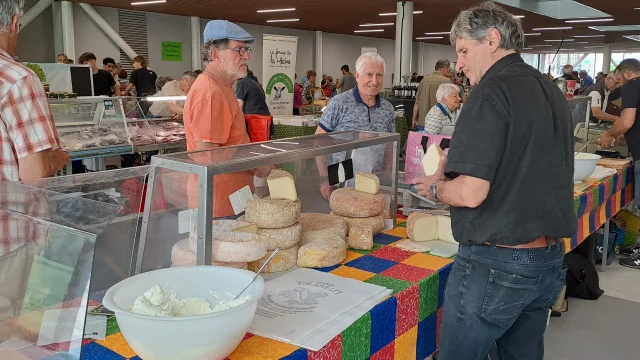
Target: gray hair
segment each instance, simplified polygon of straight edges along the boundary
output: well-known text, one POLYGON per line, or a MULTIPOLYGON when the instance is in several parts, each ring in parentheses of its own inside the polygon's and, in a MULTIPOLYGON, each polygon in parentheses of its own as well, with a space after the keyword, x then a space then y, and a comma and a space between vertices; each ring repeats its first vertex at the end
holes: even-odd
POLYGON ((22 16, 24 8, 24 0, 0 0, 0 32, 4 32, 8 31, 11 24, 14 15, 22 16))
POLYGON ((501 39, 499 47, 506 50, 514 50, 519 53, 524 46, 525 42, 525 37, 521 21, 499 6, 490 1, 463 11, 457 16, 453 23, 450 35, 450 42, 455 46, 456 40, 461 39, 475 40, 481 42, 485 41, 491 29, 495 29, 500 33, 501 39))
POLYGON ((227 38, 222 40, 217 40, 205 42, 202 46, 201 51, 202 60, 204 63, 206 65, 212 62, 211 54, 211 50, 214 48, 221 50, 227 48, 230 42, 227 38))
POLYGON ((449 96, 453 93, 457 93, 460 91, 459 90, 458 86, 450 83, 442 83, 438 88, 436 92, 436 101, 441 102, 443 101, 443 99, 449 96))
POLYGON ((384 71, 386 74, 386 64, 384 59, 377 53, 372 52, 368 52, 363 54, 357 59, 356 64, 356 71, 361 75, 363 71, 364 64, 368 63, 371 64, 379 64, 383 65, 384 71))
POLYGON ((187 71, 182 74, 182 78, 186 78, 188 80, 197 78, 197 74, 195 72, 191 71, 187 71))
POLYGON ((169 82, 174 80, 170 77, 166 76, 161 76, 159 77, 158 77, 155 83, 156 87, 156 89, 158 92, 162 90, 162 88, 169 82))

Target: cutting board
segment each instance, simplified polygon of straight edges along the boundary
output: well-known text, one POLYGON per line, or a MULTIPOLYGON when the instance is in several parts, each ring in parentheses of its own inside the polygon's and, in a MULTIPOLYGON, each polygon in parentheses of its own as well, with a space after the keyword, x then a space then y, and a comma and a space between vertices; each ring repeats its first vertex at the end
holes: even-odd
POLYGON ((598 165, 609 168, 618 169, 623 169, 629 166, 630 166, 631 162, 632 162, 632 158, 628 157, 630 158, 622 159, 617 159, 603 158, 598 161, 598 165))
POLYGON ((582 192, 597 182, 597 180, 592 178, 588 178, 579 183, 574 183, 574 193, 580 193, 582 192))

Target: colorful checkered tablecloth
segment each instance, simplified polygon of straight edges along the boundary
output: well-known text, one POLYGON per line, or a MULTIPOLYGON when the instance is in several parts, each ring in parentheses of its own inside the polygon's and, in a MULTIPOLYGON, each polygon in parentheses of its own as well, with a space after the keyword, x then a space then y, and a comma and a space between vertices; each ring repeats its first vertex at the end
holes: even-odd
MULTIPOLYGON (((439 329, 444 291, 453 260, 422 253, 409 252, 396 247, 395 243, 407 237, 405 219, 398 219, 398 227, 375 236, 373 251, 348 250, 346 259, 339 265, 318 270, 393 289, 393 296, 377 305, 318 352, 248 334, 228 360, 257 360, 262 359, 313 360, 366 359, 379 360, 402 359, 425 359, 436 351, 439 341, 439 329)), ((114 318, 108 321, 107 338, 103 341, 90 341, 83 346, 82 360, 109 360, 138 359, 121 334, 114 318)))
POLYGON ((574 211, 578 219, 578 228, 576 234, 571 238, 564 239, 566 252, 573 250, 591 234, 603 225, 606 221, 614 216, 634 199, 634 180, 633 167, 627 167, 604 179, 595 185, 574 196, 574 211))

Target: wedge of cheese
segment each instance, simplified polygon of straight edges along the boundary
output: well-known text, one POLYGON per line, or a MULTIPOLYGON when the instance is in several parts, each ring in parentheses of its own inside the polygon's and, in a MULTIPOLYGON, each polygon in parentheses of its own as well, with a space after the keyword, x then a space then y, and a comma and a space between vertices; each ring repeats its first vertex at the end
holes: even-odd
POLYGON ((457 244, 453 236, 451 226, 451 217, 435 215, 414 212, 406 219, 408 238, 416 242, 421 242, 439 240, 457 244))
POLYGON ((356 226, 350 228, 349 233, 348 243, 348 247, 354 249, 371 250, 373 246, 373 236, 372 229, 368 227, 356 226))
POLYGON ((247 224, 249 225, 245 225, 235 228, 232 229, 232 230, 237 232, 241 232, 253 234, 257 234, 258 230, 258 229, 257 225, 253 224, 247 224))
POLYGON ((346 257, 347 244, 338 236, 334 236, 323 240, 317 240, 300 247, 298 253, 297 265, 300 267, 313 268, 319 268, 333 266, 342 262, 346 257))
POLYGON ((440 147, 439 145, 434 143, 428 147, 427 151, 422 159, 422 165, 426 176, 430 176, 435 174, 437 172, 440 160, 444 155, 444 151, 440 147))
MULTIPOLYGON (((298 253, 299 247, 296 245, 287 249, 281 249, 268 264, 263 271, 266 273, 274 273, 288 270, 294 267, 297 262, 298 253)), ((262 259, 248 263, 248 270, 256 272, 261 268, 273 253, 273 251, 268 251, 266 255, 262 259)))
POLYGON ((356 172, 355 179, 355 190, 365 193, 371 194, 373 195, 378 194, 380 187, 380 183, 379 179, 376 175, 369 173, 360 172, 356 172))
POLYGON ((285 200, 296 201, 298 198, 294 178, 290 173, 284 170, 276 169, 272 170, 267 178, 267 183, 269 190, 271 199, 276 200, 285 200))

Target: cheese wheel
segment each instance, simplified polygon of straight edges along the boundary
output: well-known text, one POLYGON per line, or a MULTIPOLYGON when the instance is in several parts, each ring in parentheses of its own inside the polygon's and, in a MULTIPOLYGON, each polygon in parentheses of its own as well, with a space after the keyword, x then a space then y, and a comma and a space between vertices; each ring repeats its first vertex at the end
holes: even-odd
POLYGON ((297 265, 300 267, 313 268, 319 268, 333 266, 341 263, 346 257, 347 244, 339 237, 335 236, 324 240, 316 240, 300 247, 298 253, 297 265))
POLYGON ((331 213, 331 215, 342 219, 347 223, 348 231, 354 226, 372 228, 372 234, 376 235, 383 231, 385 227, 385 222, 383 216, 381 215, 365 218, 356 218, 341 216, 331 213))
POLYGON ((375 195, 379 192, 380 184, 379 178, 375 174, 360 172, 356 172, 355 177, 355 190, 366 193, 375 195))
MULTIPOLYGON (((284 271, 291 269, 296 265, 297 261, 299 247, 296 245, 287 249, 281 249, 274 257, 265 268, 262 272, 268 273, 272 273, 284 271)), ((248 263, 248 270, 255 272, 259 270, 273 253, 273 251, 268 251, 266 255, 262 259, 248 263)))
POLYGON ((369 227, 354 226, 349 229, 348 247, 354 249, 371 250, 373 246, 373 238, 372 229, 369 227))
POLYGON ((285 228, 293 225, 298 222, 301 208, 301 203, 299 199, 295 201, 285 200, 274 200, 267 197, 263 199, 251 199, 247 200, 245 210, 245 221, 255 224, 262 229, 274 229, 285 228))
POLYGON ((257 234, 265 240, 267 244, 267 250, 272 251, 277 248, 288 249, 298 244, 301 238, 302 232, 302 227, 299 222, 291 226, 280 229, 258 229, 257 234))
POLYGON ((302 227, 302 234, 300 242, 301 246, 316 240, 321 240, 337 236, 346 241, 348 233, 347 223, 342 218, 328 214, 322 213, 302 213, 299 220, 302 227))
POLYGON ((434 175, 437 171, 439 166, 440 160, 444 154, 444 152, 438 144, 432 143, 428 148, 425 154, 422 159, 422 164, 424 172, 426 176, 430 176, 434 175))
MULTIPOLYGON (((212 243, 212 256, 213 260, 224 262, 246 262, 258 260, 266 254, 267 248, 266 241, 261 237, 254 234, 221 229, 214 225, 212 243)), ((189 246, 192 252, 197 253, 198 236, 196 231, 192 229, 189 238, 189 246)), ((231 220, 214 220, 214 224, 221 221, 229 221, 238 222, 231 220)), ((231 226, 228 223, 223 226, 231 226)))
MULTIPOLYGON (((257 226, 244 221, 232 220, 212 220, 212 238, 217 240, 230 241, 250 241, 256 239, 257 226)), ((190 235, 193 234, 196 239, 197 237, 197 223, 193 223, 190 235)))
MULTIPOLYGON (((197 263, 197 258, 196 254, 190 248, 188 239, 184 239, 179 241, 172 247, 171 254, 172 267, 189 266, 195 266, 197 263)), ((247 269, 247 263, 232 263, 212 261, 212 265, 242 269, 247 269)))
POLYGON ((270 194, 270 198, 275 200, 282 199, 293 201, 298 200, 295 182, 293 177, 288 171, 277 169, 272 170, 267 178, 267 182, 270 194))
POLYGON ((451 219, 447 216, 441 216, 415 212, 410 214, 406 221, 408 238, 416 242, 440 240, 452 243, 456 243, 455 239, 453 238, 451 226, 451 219))
POLYGON ((349 217, 358 218, 365 218, 380 215, 384 209, 385 205, 384 197, 378 194, 374 195, 357 191, 353 188, 342 188, 334 191, 330 197, 330 206, 332 211, 336 214, 349 217))

